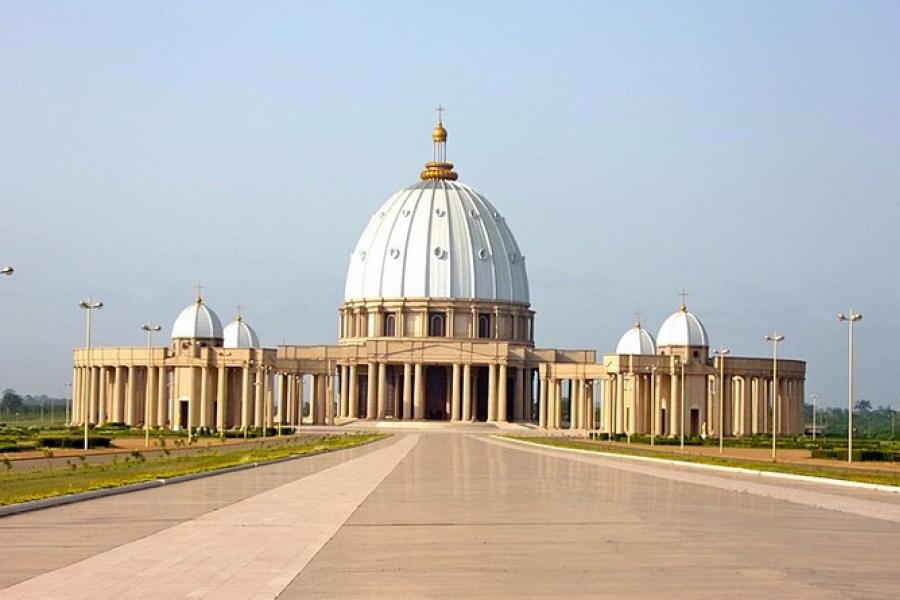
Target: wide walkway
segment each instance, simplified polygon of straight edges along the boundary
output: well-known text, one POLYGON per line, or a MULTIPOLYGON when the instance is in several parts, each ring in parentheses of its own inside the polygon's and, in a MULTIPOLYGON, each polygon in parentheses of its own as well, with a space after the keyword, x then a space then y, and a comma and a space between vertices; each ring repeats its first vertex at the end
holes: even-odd
POLYGON ((475 432, 405 431, 377 444, 201 480, 0 519, 0 589, 0 598, 154 598, 649 597, 893 597, 900 586, 896 557, 900 551, 900 494, 857 492, 816 484, 799 484, 517 445, 475 432))

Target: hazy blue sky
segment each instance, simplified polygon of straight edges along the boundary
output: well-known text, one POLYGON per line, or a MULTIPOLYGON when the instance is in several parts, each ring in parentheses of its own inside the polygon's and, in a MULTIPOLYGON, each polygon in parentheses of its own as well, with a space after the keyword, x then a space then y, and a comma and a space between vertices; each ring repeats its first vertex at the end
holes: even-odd
POLYGON ((70 348, 83 343, 83 315, 76 303, 91 294, 107 303, 96 317, 95 342, 107 345, 144 344, 140 324, 154 320, 168 330, 202 278, 205 299, 227 323, 239 301, 265 344, 334 342, 348 256, 368 219, 391 192, 415 181, 429 151, 435 104, 447 106, 448 152, 463 180, 486 194, 504 213, 527 257, 539 345, 611 351, 638 309, 654 333, 688 288, 690 308, 705 322, 713 344, 743 355, 770 355, 762 336, 776 328, 787 336, 781 354, 808 360, 808 389, 835 406, 846 400, 846 329, 834 317, 851 304, 866 316, 857 328, 858 396, 877 404, 898 403, 900 356, 900 207, 900 2, 525 3, 319 2, 58 3, 2 1, 0 10, 0 264, 14 264, 16 276, 0 281, 0 387, 61 395, 71 375, 70 348))

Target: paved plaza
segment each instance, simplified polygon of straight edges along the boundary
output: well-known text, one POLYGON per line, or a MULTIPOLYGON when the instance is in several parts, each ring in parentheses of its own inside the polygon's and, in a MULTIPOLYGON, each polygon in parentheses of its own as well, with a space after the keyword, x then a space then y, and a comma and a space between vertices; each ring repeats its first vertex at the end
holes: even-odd
POLYGON ((160 488, 78 503, 0 519, 0 598, 188 598, 615 597, 892 597, 900 587, 896 558, 900 547, 900 495, 812 483, 794 482, 521 445, 492 438, 483 428, 403 430, 374 444, 160 488))

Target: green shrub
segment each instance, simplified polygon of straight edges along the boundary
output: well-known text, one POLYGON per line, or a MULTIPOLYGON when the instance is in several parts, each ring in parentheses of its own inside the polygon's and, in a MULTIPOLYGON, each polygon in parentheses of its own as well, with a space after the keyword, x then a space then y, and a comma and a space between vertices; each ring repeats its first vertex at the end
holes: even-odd
MULTIPOLYGON (((50 448, 82 448, 84 443, 84 437, 61 435, 55 436, 43 436, 37 439, 37 444, 43 447, 50 448)), ((105 447, 110 447, 112 439, 110 437, 102 436, 92 435, 88 437, 88 448, 105 447)))

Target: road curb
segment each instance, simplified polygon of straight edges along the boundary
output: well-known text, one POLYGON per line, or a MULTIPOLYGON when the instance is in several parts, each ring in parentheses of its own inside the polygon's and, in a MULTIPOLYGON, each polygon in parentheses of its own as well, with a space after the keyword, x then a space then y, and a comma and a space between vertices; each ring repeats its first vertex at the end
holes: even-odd
MULTIPOLYGON (((314 452, 292 455, 268 461, 250 463, 195 473, 153 480, 120 486, 89 491, 8 505, 0 506, 0 518, 7 516, 70 504, 104 497, 146 490, 168 485, 186 482, 245 470, 318 455, 334 451, 335 450, 321 450, 314 452)), ((372 441, 352 447, 366 446, 372 441)))
POLYGON ((559 447, 526 440, 521 440, 494 435, 490 437, 498 440, 532 446, 540 448, 583 454, 625 459, 694 468, 700 470, 708 470, 787 480, 830 485, 834 486, 900 494, 900 486, 893 486, 821 477, 752 469, 741 467, 733 467, 667 459, 609 452, 559 447))

